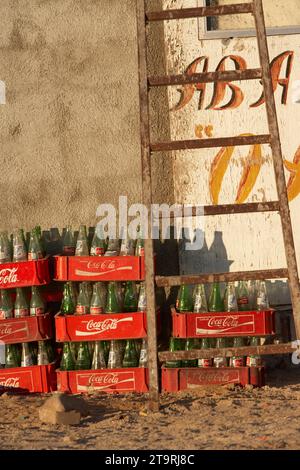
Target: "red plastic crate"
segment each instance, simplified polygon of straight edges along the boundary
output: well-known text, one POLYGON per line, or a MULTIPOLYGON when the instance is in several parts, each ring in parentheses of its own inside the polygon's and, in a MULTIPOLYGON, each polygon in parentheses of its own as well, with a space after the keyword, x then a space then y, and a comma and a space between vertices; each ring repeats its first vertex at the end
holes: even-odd
POLYGON ((70 257, 62 256, 55 256, 55 280, 64 281, 68 280, 75 281, 116 281, 137 280, 141 280, 141 265, 144 261, 144 257, 130 256, 104 257, 78 257, 74 256, 70 257))
POLYGON ((203 368, 170 368, 162 367, 162 392, 177 392, 182 390, 198 388, 200 386, 215 385, 238 384, 243 386, 250 384, 257 386, 264 386, 264 367, 245 367, 235 368, 231 367, 217 368, 213 367, 203 368))
POLYGON ((7 289, 11 288, 31 286, 36 285, 44 285, 50 283, 49 264, 49 257, 43 259, 32 261, 27 261, 12 263, 0 264, 0 289, 7 289))
POLYGON ((54 364, 49 364, 49 365, 14 368, 6 369, 0 369, 0 393, 11 389, 17 393, 23 392, 30 393, 46 393, 54 391, 57 389, 56 373, 54 364))
POLYGON ((38 316, 31 316, 20 318, 16 318, 0 320, 0 340, 6 344, 14 344, 24 342, 29 342, 42 340, 46 340, 52 338, 53 334, 52 319, 50 314, 48 313, 38 316))
POLYGON ((104 392, 112 393, 143 392, 148 392, 148 369, 142 368, 128 368, 126 369, 112 369, 98 370, 76 371, 63 371, 57 370, 57 386, 59 391, 73 393, 104 392))
POLYGON ((171 308, 173 324, 173 336, 182 338, 223 337, 252 336, 262 336, 275 334, 275 311, 271 309, 263 311, 236 312, 224 313, 178 313, 173 307, 171 308))
POLYGON ((59 313, 55 316, 56 339, 58 342, 75 341, 92 341, 118 339, 143 338, 147 336, 146 327, 146 316, 145 312, 137 312, 135 313, 101 314, 97 315, 68 315, 64 316, 59 313))

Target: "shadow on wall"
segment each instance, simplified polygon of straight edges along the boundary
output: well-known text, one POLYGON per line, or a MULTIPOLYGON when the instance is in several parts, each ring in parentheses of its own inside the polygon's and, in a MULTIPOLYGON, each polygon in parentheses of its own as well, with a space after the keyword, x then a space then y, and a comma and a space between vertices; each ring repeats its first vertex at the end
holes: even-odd
POLYGON ((184 232, 182 238, 179 243, 179 262, 181 275, 182 274, 217 273, 230 271, 230 267, 233 261, 228 259, 227 251, 223 239, 223 233, 215 230, 213 244, 208 248, 204 230, 197 229, 196 238, 202 241, 200 249, 192 250, 187 249, 187 245, 190 241, 184 232))

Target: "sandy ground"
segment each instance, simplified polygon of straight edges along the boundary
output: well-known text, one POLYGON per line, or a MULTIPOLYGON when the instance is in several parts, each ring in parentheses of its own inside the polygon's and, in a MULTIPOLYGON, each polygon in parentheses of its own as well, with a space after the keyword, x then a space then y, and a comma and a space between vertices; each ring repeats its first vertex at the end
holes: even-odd
POLYGON ((80 425, 71 427, 42 424, 38 417, 38 407, 42 405, 47 396, 13 396, 5 394, 0 397, 0 415, 1 449, 103 449, 107 450, 126 449, 168 449, 172 450, 183 449, 300 449, 300 369, 278 371, 269 373, 267 379, 268 386, 258 389, 246 388, 210 387, 191 392, 182 392, 177 395, 163 395, 161 403, 161 412, 153 414, 146 412, 144 397, 140 395, 126 396, 112 396, 104 395, 87 398, 90 409, 90 416, 83 418, 80 425))

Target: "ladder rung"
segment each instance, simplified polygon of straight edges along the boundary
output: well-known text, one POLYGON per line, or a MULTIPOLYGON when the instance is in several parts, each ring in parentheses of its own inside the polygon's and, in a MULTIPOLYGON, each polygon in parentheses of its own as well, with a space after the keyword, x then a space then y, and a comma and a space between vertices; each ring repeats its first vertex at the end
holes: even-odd
POLYGON ((240 146, 244 145, 265 144, 270 143, 271 136, 267 133, 266 135, 242 136, 222 138, 202 139, 188 140, 174 141, 154 143, 150 144, 150 148, 152 152, 171 151, 193 149, 208 148, 221 147, 240 146))
MULTIPOLYGON (((268 202, 251 203, 239 204, 218 205, 196 206, 189 206, 189 210, 191 211, 191 214, 185 215, 180 207, 179 211, 174 210, 172 213, 166 214, 161 213, 158 218, 161 219, 166 219, 170 218, 170 220, 181 217, 186 216, 186 217, 191 216, 195 217, 198 216, 205 216, 238 214, 260 212, 275 212, 280 210, 280 206, 279 201, 272 201, 268 202)), ((155 218, 155 214, 153 217, 155 218)))
POLYGON ((217 6, 189 8, 167 10, 150 12, 146 12, 146 19, 149 21, 156 21, 173 20, 191 18, 202 17, 217 16, 239 14, 253 13, 253 7, 252 3, 242 3, 240 4, 217 6))
POLYGON ((221 71, 203 73, 187 74, 164 76, 152 76, 148 77, 148 84, 151 86, 163 86, 180 85, 189 84, 206 83, 220 81, 226 81, 258 79, 262 78, 262 72, 260 68, 255 69, 241 70, 236 70, 220 72, 221 71))
POLYGON ((255 346, 239 347, 235 348, 231 347, 227 348, 216 348, 195 350, 185 351, 178 351, 174 352, 164 351, 158 353, 159 360, 163 362, 169 360, 177 360, 194 359, 218 357, 230 357, 242 355, 242 356, 257 355, 267 355, 286 354, 290 354, 296 351, 296 347, 293 347, 292 343, 284 343, 280 344, 275 344, 259 346, 255 346))
POLYGON ((252 271, 248 271, 224 273, 206 273, 195 275, 169 276, 157 276, 155 278, 157 286, 162 287, 181 286, 179 285, 186 284, 211 283, 216 282, 232 282, 242 280, 255 280, 278 279, 288 278, 288 271, 285 267, 281 269, 260 270, 252 271))

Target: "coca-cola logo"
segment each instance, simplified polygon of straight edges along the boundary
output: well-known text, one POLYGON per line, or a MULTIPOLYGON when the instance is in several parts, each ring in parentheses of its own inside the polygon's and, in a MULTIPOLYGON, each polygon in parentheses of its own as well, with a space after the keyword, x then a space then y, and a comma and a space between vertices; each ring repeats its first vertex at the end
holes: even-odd
POLYGON ((1 327, 0 328, 0 337, 12 334, 13 330, 11 326, 10 325, 6 325, 1 327))
POLYGON ((134 390, 135 384, 135 377, 134 372, 109 372, 111 373, 93 374, 95 373, 87 374, 81 374, 77 376, 77 391, 87 391, 93 389, 101 390, 108 389, 113 386, 114 387, 118 386, 118 389, 127 390, 134 390))
POLYGON ((110 374, 102 375, 98 375, 94 374, 90 376, 88 382, 88 386, 97 386, 104 384, 115 385, 119 383, 119 375, 116 373, 108 373, 110 374))
POLYGON ((119 323, 126 322, 132 322, 134 317, 130 317, 123 318, 119 319, 109 318, 99 321, 96 321, 92 319, 87 321, 82 321, 83 326, 84 324, 85 331, 76 330, 76 336, 89 336, 98 334, 110 330, 116 330, 119 323))
POLYGON ((87 264, 87 268, 90 269, 94 269, 107 270, 116 269, 118 266, 118 264, 116 260, 105 260, 100 262, 94 261, 89 261, 87 264))
POLYGON ((10 377, 6 378, 4 377, 0 377, 0 386, 4 387, 19 388, 20 386, 20 378, 18 377, 10 377))
POLYGON ((239 375, 238 371, 233 371, 229 372, 218 368, 215 372, 214 370, 197 371, 197 374, 189 374, 189 385, 195 384, 210 383, 208 382, 215 383, 220 383, 239 382, 239 375))
POLYGON ((208 322, 208 327, 225 328, 234 328, 238 326, 239 324, 239 317, 237 316, 228 316, 224 317, 211 317, 208 322))
POLYGON ((254 316, 250 314, 251 315, 233 315, 219 316, 217 315, 196 317, 196 335, 219 335, 227 332, 242 333, 254 333, 254 316))
POLYGON ((18 267, 13 267, 15 268, 5 268, 1 270, 0 271, 0 284, 5 284, 16 283, 19 281, 17 275, 18 267))

